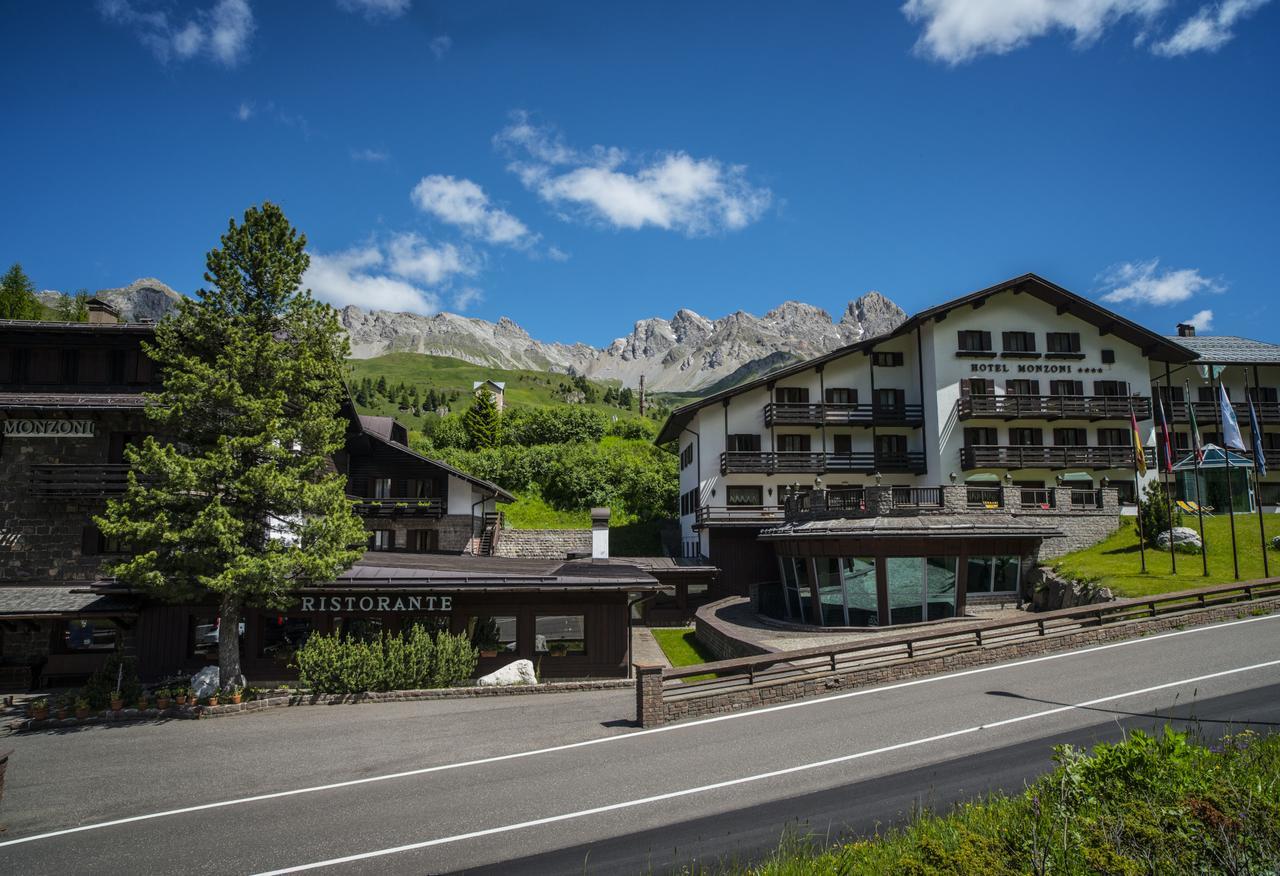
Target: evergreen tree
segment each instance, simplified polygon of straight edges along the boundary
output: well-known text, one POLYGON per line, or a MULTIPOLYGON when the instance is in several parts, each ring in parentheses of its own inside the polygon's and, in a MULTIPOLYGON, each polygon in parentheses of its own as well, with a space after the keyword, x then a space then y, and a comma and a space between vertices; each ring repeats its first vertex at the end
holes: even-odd
POLYGON ((176 602, 213 594, 219 601, 219 663, 223 685, 240 682, 239 625, 248 605, 284 611, 295 601, 294 591, 308 583, 330 581, 360 557, 366 531, 345 497, 345 477, 328 471, 327 458, 343 447, 346 424, 340 415, 347 342, 333 309, 298 287, 309 262, 305 243, 275 204, 247 210, 241 225, 232 220, 219 246, 207 254, 206 288, 197 300, 182 299, 177 313, 156 325, 155 340, 145 348, 163 376, 162 390, 147 397, 146 413, 163 442, 152 435, 125 453, 131 469, 127 490, 96 521, 103 533, 130 546, 131 557, 114 564, 110 571, 122 581, 176 602))
POLYGON ((0 279, 0 319, 38 320, 43 316, 43 309, 35 293, 35 286, 23 270, 19 263, 14 263, 11 267, 0 279))
POLYGON ((633 391, 628 387, 623 387, 618 395, 618 406, 630 410, 633 404, 633 391))
POLYGON ((379 395, 386 397, 388 393, 388 385, 385 376, 380 376, 376 384, 376 390, 379 395))
POLYGON ((466 432, 470 449, 483 449, 496 446, 500 441, 500 413, 491 392, 482 387, 477 390, 474 402, 463 416, 463 426, 466 432))
POLYGON ((87 303, 89 297, 86 290, 81 289, 72 296, 65 296, 57 303, 56 310, 58 319, 65 322, 87 322, 89 315, 87 303))

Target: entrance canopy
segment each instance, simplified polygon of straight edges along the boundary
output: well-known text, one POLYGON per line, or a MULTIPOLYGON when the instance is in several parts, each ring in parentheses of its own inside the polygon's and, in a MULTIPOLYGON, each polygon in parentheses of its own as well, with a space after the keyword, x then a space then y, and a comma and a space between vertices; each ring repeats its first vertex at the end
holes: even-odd
POLYGON ((1202 449, 1202 458, 1197 467, 1194 452, 1173 465, 1173 471, 1177 472, 1186 471, 1194 471, 1198 466, 1199 470, 1232 468, 1253 469, 1253 463, 1251 459, 1236 452, 1227 450, 1214 444, 1206 444, 1202 449))

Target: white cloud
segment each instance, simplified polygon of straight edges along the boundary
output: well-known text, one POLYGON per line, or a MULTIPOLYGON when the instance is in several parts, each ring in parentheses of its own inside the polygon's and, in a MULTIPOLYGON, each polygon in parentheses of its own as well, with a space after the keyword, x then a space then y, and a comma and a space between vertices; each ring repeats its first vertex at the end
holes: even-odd
POLYGON ((253 116, 254 112, 253 106, 248 102, 242 101, 237 108, 235 115, 238 120, 243 122, 247 121, 253 116))
POLYGON ((390 156, 386 151, 372 148, 363 148, 357 149, 353 148, 350 153, 353 161, 371 163, 384 163, 389 160, 390 156))
POLYGON ((99 0, 99 11, 106 20, 131 28, 142 43, 162 62, 203 57, 229 67, 236 66, 247 58, 250 40, 257 26, 248 0, 220 0, 206 9, 198 10, 184 21, 174 21, 165 10, 141 8, 131 0, 99 0))
POLYGON ((588 218, 618 228, 637 229, 649 226, 678 231, 690 236, 740 229, 761 217, 771 202, 772 194, 768 188, 755 186, 746 179, 746 166, 725 164, 715 158, 695 158, 684 152, 669 152, 634 161, 622 148, 595 146, 585 152, 570 148, 556 130, 532 124, 526 113, 514 113, 510 125, 493 138, 496 145, 514 155, 508 168, 519 176, 524 185, 549 204, 574 210, 588 218))
POLYGON ((412 0, 338 0, 338 6, 345 11, 361 13, 366 19, 372 21, 382 19, 392 19, 400 17, 410 8, 412 0))
POLYGON ((444 175, 431 175, 421 179, 411 192, 411 199, 418 208, 442 221, 457 226, 467 233, 490 243, 524 246, 536 238, 521 221, 506 211, 493 206, 481 187, 470 180, 444 175))
POLYGON ((442 60, 452 46, 452 39, 447 35, 440 35, 430 40, 428 47, 437 61, 442 60))
POLYGON ((1189 18, 1168 38, 1154 43, 1150 48, 1155 54, 1167 57, 1175 57, 1198 51, 1215 52, 1233 38, 1232 28, 1238 22, 1266 4, 1270 0, 1225 0, 1220 3, 1202 6, 1196 14, 1189 18))
MULTIPOLYGON (((469 253, 451 244, 433 246, 415 234, 407 233, 394 236, 383 245, 373 243, 334 253, 310 253, 311 264, 302 281, 318 298, 339 307, 354 305, 366 310, 406 311, 430 315, 441 310, 442 295, 448 290, 450 280, 456 276, 470 276, 478 270, 478 260, 469 253)), ((479 299, 477 290, 471 297, 461 299, 469 303, 479 299)), ((455 302, 467 290, 454 295, 455 302)))
POLYGON ((1211 309, 1203 309, 1183 322, 1194 326, 1198 332, 1208 331, 1212 329, 1214 314, 1211 309))
POLYGON ((464 312, 472 306, 483 301, 484 297, 482 290, 472 287, 466 287, 459 290, 453 295, 452 304, 453 309, 458 312, 464 312))
POLYGON ((566 252, 555 246, 552 246, 548 248, 546 255, 550 260, 558 262, 564 262, 570 260, 570 255, 566 252))
POLYGON ((1159 259, 1152 259, 1144 262, 1128 262, 1114 266, 1099 276, 1098 280, 1105 292, 1101 297, 1103 301, 1114 303, 1131 302, 1155 305, 1165 305, 1183 302, 1200 292, 1222 293, 1226 287, 1221 281, 1205 277, 1197 269, 1159 270, 1159 259))

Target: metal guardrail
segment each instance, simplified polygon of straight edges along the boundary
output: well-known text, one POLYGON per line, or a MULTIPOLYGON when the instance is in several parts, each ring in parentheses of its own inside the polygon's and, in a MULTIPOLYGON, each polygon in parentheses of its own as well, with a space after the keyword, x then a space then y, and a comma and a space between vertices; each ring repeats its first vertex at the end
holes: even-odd
POLYGON ((985 646, 1020 641, 1223 604, 1248 603, 1258 599, 1280 597, 1280 577, 1116 601, 1034 614, 1023 620, 985 622, 957 628, 837 646, 810 648, 666 669, 662 671, 664 699, 679 700, 717 695, 758 685, 886 666, 908 660, 985 646), (716 676, 707 680, 683 681, 703 674, 716 676))

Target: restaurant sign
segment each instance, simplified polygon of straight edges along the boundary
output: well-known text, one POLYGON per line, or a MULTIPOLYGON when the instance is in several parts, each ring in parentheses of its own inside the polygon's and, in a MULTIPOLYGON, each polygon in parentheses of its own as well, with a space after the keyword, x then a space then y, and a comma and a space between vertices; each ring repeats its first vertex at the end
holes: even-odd
POLYGON ((91 438, 95 435, 94 420, 41 419, 6 419, 3 424, 3 435, 7 437, 28 438, 91 438))
POLYGON ((300 610, 305 612, 309 611, 348 612, 358 611, 365 612, 393 612, 450 611, 452 608, 452 595, 441 596, 431 595, 424 596, 348 595, 346 596, 301 596, 300 610))

